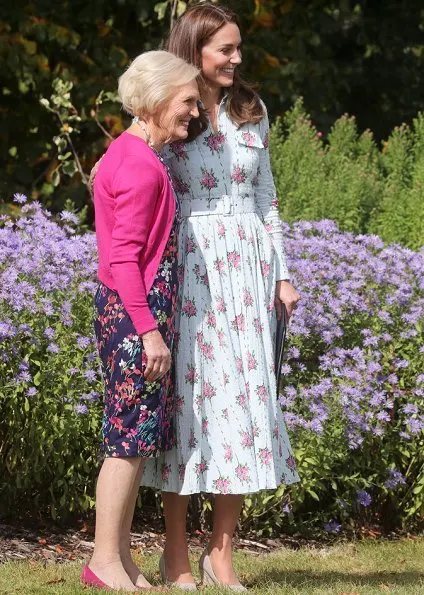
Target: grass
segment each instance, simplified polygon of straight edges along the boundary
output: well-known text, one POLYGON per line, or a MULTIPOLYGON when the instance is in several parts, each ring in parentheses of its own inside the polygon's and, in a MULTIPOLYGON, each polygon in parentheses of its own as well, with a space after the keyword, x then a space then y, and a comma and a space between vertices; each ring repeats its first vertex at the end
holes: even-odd
MULTIPOLYGON (((424 538, 394 541, 346 543, 320 549, 302 548, 296 551, 283 549, 272 554, 256 555, 241 552, 235 553, 236 567, 242 581, 254 594, 327 594, 347 595, 387 593, 402 594, 424 594, 424 538)), ((25 562, 8 562, 0 566, 0 594, 77 594, 94 595, 101 591, 83 588, 78 584, 82 564, 70 563, 61 565, 29 561, 25 562)), ((138 561, 143 568, 148 579, 157 584, 159 580, 157 568, 159 555, 138 556, 138 561)), ((229 592, 224 589, 212 588, 201 588, 204 595, 229 592)), ((192 560, 194 569, 198 556, 193 555, 192 560)), ((170 593, 182 593, 173 588, 170 593)))

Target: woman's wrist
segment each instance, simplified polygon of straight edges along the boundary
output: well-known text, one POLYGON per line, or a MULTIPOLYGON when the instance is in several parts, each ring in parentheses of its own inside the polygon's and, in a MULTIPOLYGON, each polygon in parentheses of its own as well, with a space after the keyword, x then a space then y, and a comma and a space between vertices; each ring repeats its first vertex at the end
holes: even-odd
POLYGON ((142 339, 148 338, 155 335, 155 334, 159 333, 159 332, 157 328, 156 328, 145 332, 140 335, 142 339))

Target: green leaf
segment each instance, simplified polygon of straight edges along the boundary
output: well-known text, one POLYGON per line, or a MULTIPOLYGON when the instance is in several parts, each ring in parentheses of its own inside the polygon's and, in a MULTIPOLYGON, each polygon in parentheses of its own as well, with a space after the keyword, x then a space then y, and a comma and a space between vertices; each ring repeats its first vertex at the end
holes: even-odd
POLYGON ((315 500, 318 501, 320 501, 320 499, 318 495, 315 491, 310 488, 306 488, 307 493, 315 500))
POLYGON ((166 11, 168 7, 168 3, 169 2, 166 1, 158 3, 154 6, 154 10, 158 15, 158 19, 162 21, 165 17, 166 11))
POLYGON ((179 0, 177 4, 177 8, 176 12, 178 18, 179 17, 186 11, 187 7, 187 2, 185 2, 181 0, 179 0))
POLYGON ((74 160, 70 160, 66 162, 62 165, 62 170, 65 175, 72 176, 78 171, 78 168, 74 160))
POLYGON ((57 168, 52 172, 51 177, 51 179, 53 186, 57 187, 59 185, 61 177, 60 174, 59 170, 57 168))

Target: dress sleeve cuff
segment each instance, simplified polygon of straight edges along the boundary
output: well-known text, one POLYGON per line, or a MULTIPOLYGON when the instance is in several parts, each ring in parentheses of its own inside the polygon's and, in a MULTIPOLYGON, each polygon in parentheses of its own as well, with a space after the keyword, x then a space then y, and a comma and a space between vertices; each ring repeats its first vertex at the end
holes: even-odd
POLYGON ((277 252, 276 255, 276 281, 281 281, 283 280, 290 281, 290 276, 284 254, 277 252))

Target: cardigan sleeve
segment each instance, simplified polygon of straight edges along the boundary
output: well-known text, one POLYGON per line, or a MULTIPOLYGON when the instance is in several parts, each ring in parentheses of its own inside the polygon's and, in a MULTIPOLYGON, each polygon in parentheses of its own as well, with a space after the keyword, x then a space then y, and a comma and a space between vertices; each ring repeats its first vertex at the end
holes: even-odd
POLYGON ((257 183, 255 190, 256 203, 261 213, 264 223, 273 243, 276 252, 277 266, 277 280, 289 280, 290 276, 287 267, 284 247, 282 226, 278 210, 278 201, 274 182, 271 170, 269 152, 269 124, 268 117, 265 105, 262 104, 266 114, 259 124, 260 136, 264 146, 264 149, 260 151, 261 155, 257 178, 257 183))
POLYGON ((145 285, 140 270, 140 258, 149 236, 152 220, 162 187, 163 181, 159 171, 150 166, 143 167, 139 157, 133 156, 125 156, 114 176, 112 185, 114 197, 114 218, 109 263, 116 290, 120 297, 126 310, 130 317, 138 334, 143 334, 158 327, 148 305, 145 285))

